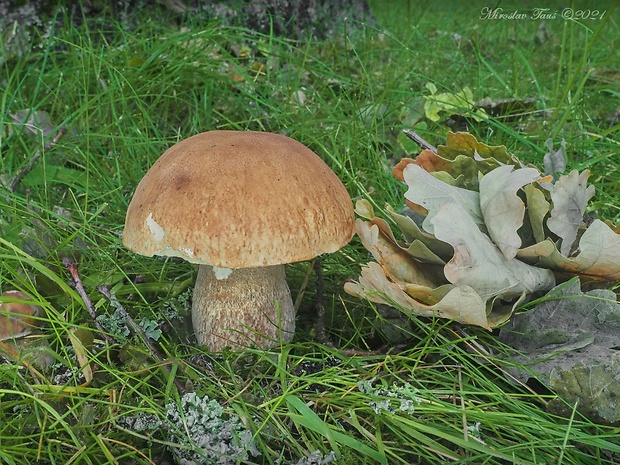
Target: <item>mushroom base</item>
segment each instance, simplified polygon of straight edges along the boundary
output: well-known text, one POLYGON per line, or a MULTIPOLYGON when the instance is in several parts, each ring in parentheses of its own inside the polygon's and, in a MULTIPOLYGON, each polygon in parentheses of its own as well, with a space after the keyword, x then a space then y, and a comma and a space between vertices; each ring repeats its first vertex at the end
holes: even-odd
POLYGON ((199 344, 207 346, 209 350, 218 351, 229 346, 235 349, 246 347, 270 348, 291 340, 295 329, 295 312, 283 265, 253 268, 234 269, 227 278, 217 279, 212 266, 200 265, 193 296, 192 313, 193 326, 199 344))

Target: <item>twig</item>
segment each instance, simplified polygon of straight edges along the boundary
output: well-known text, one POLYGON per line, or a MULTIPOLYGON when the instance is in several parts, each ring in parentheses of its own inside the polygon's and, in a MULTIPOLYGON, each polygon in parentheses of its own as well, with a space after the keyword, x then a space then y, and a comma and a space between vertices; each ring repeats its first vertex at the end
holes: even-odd
POLYGON ((437 148, 425 140, 415 132, 412 130, 403 130, 404 134, 419 145, 421 148, 425 149, 430 150, 434 153, 437 154, 437 148))
MULTIPOLYGON (((137 333, 142 339, 148 347, 153 357, 160 362, 164 362, 165 360, 158 350, 145 333, 142 327, 130 316, 114 294, 111 293, 108 285, 97 286, 97 290, 108 299, 113 306, 118 309, 121 315, 129 324, 134 333, 137 333)), ((185 393, 185 388, 181 382, 175 377, 174 382, 180 393, 185 393)), ((165 369, 168 374, 172 374, 170 367, 165 364, 160 365, 165 369)))
POLYGON ((71 258, 65 257, 62 261, 64 266, 67 268, 73 279, 73 285, 85 304, 87 309, 97 328, 101 333, 104 339, 113 345, 116 341, 106 333, 106 331, 97 319, 97 314, 92 303, 85 290, 78 272, 78 266, 71 258))
MULTIPOLYGON (((30 159, 20 170, 15 176, 11 182, 9 186, 9 190, 12 194, 16 190, 22 180, 33 168, 35 164, 42 154, 42 150, 39 149, 30 159)), ((65 135, 68 130, 66 127, 61 127, 57 132, 55 136, 44 145, 43 151, 50 150, 53 146, 59 142, 61 138, 65 135)))
POLYGON ((102 285, 97 287, 98 291, 107 298, 114 307, 119 310, 120 315, 128 322, 133 332, 138 334, 145 342, 155 358, 159 361, 163 361, 163 358, 157 349, 152 343, 149 338, 145 333, 142 327, 130 316, 114 294, 111 293, 108 285, 102 285))
POLYGON ((377 349, 373 350, 347 349, 339 349, 339 352, 344 355, 351 356, 369 356, 386 355, 392 353, 397 353, 405 350, 409 346, 406 344, 399 344, 395 346, 392 346, 388 344, 385 344, 377 349))
MULTIPOLYGON (((83 300, 91 317, 95 322, 97 328, 101 331, 102 335, 111 345, 117 342, 105 332, 105 330, 97 320, 97 315, 91 300, 87 295, 78 272, 78 266, 71 258, 65 257, 63 260, 63 264, 69 271, 73 279, 73 283, 76 290, 83 300)), ((165 361, 160 353, 150 341, 142 329, 131 317, 113 294, 109 290, 109 286, 100 286, 96 289, 110 300, 111 304, 117 308, 121 314, 129 323, 134 332, 139 334, 146 343, 154 358, 161 362, 165 361)), ((174 380, 175 384, 181 393, 185 393, 185 387, 175 378, 174 380)), ((162 363, 162 367, 170 374, 172 369, 167 365, 162 363)))
POLYGON ((324 284, 321 264, 321 260, 317 258, 313 263, 316 279, 316 298, 315 305, 317 313, 316 333, 318 341, 333 348, 333 345, 326 335, 325 328, 325 310, 323 302, 324 290, 324 284))

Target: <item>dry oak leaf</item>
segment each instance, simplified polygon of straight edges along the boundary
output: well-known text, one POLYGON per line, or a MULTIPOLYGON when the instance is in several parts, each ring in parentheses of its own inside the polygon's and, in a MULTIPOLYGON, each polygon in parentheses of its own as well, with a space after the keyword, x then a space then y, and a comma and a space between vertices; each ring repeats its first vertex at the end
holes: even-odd
POLYGON ((515 257, 522 243, 517 231, 522 226, 525 213, 525 204, 517 194, 520 189, 540 178, 540 173, 535 168, 525 168, 515 169, 510 165, 502 165, 488 173, 480 179, 479 185, 480 203, 485 223, 490 237, 508 260, 515 257))
POLYGON ((383 268, 388 277, 401 281, 420 284, 434 287, 436 281, 445 282, 441 269, 445 263, 434 251, 445 252, 447 247, 451 253, 451 247, 445 243, 441 243, 431 235, 419 229, 413 221, 407 222, 408 218, 400 216, 388 208, 388 212, 405 224, 412 240, 407 243, 402 243, 395 238, 390 227, 386 221, 374 216, 374 212, 369 202, 365 200, 359 200, 356 204, 355 212, 360 216, 370 218, 369 222, 357 219, 355 225, 356 232, 365 248, 370 251, 374 258, 383 268))
POLYGON ((550 238, 536 244, 519 250, 517 257, 532 264, 568 274, 579 275, 586 280, 609 281, 620 281, 620 235, 605 222, 595 219, 583 233, 578 241, 577 254, 571 257, 564 256, 558 249, 556 245, 550 238))
POLYGON ((553 206, 550 213, 550 217, 546 223, 549 230, 558 236, 561 240, 560 252, 565 256, 569 256, 577 236, 578 229, 583 223, 583 217, 589 200, 591 199, 595 192, 594 186, 586 184, 589 176, 589 171, 585 170, 580 173, 574 169, 568 175, 562 176, 552 185, 543 184, 549 189, 553 206))
POLYGON ((371 252, 377 262, 371 262, 362 268, 359 282, 350 282, 345 284, 345 291, 351 295, 396 307, 408 315, 448 318, 466 324, 473 324, 490 329, 493 325, 488 322, 486 304, 474 290, 466 286, 460 287, 447 283, 443 274, 444 261, 430 249, 436 250, 442 254, 451 256, 451 247, 418 228, 412 219, 389 210, 390 214, 399 219, 409 234, 417 238, 402 246, 396 239, 386 221, 376 217, 369 202, 361 200, 356 203, 356 211, 359 216, 372 219, 370 221, 356 220, 356 231, 365 248, 371 252))
POLYGON ((547 200, 542 190, 532 184, 530 184, 523 187, 525 195, 527 207, 527 213, 532 235, 532 240, 537 243, 545 240, 546 236, 545 223, 546 217, 552 205, 547 200))
POLYGON ((396 164, 392 170, 392 173, 397 180, 404 182, 403 171, 406 166, 411 163, 415 163, 416 164, 428 172, 451 171, 451 162, 440 157, 434 152, 428 149, 424 149, 415 159, 409 158, 403 158, 396 164))
POLYGON ((555 279, 552 271, 530 265, 515 258, 507 259, 489 237, 479 229, 473 219, 465 211, 454 204, 448 204, 441 207, 432 217, 431 222, 437 238, 452 245, 454 249, 454 255, 444 268, 444 273, 448 281, 458 286, 468 286, 476 290, 483 300, 492 302, 496 299, 510 300, 528 294, 552 288, 555 284, 555 279))
MULTIPOLYGON (((409 164, 402 173, 410 189, 404 195, 411 201, 428 209, 428 214, 423 223, 423 229, 438 239, 451 245, 454 250, 454 255, 444 268, 444 274, 449 282, 460 287, 466 285, 477 291, 484 302, 490 301, 491 306, 497 297, 505 300, 520 299, 522 295, 549 289, 555 285, 555 279, 552 271, 535 267, 514 258, 506 257, 484 231, 485 226, 480 207, 480 193, 448 185, 438 180, 415 164, 409 164)), ((526 179, 534 178, 533 171, 526 169, 515 173, 524 173, 526 179)), ((498 173, 501 180, 506 169, 500 167, 498 173)), ((485 176, 492 176, 489 185, 493 185, 494 171, 485 176)))
POLYGON ((562 398, 595 421, 620 424, 620 404, 618 400, 620 393, 620 355, 616 349, 620 344, 620 306, 613 291, 597 289, 582 293, 579 279, 574 279, 551 290, 544 302, 526 312, 515 316, 500 330, 499 339, 516 350, 512 356, 518 365, 506 366, 507 371, 516 379, 525 382, 532 376, 555 390, 562 398), (528 370, 516 368, 527 364, 528 370))
MULTIPOLYGON (((417 259, 426 263, 438 264, 443 266, 453 255, 453 250, 451 246, 423 230, 421 226, 423 219, 419 219, 419 224, 411 218, 417 213, 410 211, 408 215, 405 208, 403 211, 405 214, 396 213, 388 204, 386 210, 402 234, 408 246, 407 251, 417 259)), ((393 234, 390 229, 390 237, 395 241, 393 234)))
POLYGON ((376 218, 376 223, 368 222, 357 219, 355 226, 356 231, 365 248, 370 251, 376 261, 384 271, 384 274, 394 280, 401 282, 416 283, 428 286, 435 287, 435 283, 425 274, 424 264, 416 261, 404 250, 399 245, 387 238, 381 230, 383 226, 379 226, 383 220, 376 218))
POLYGON ((430 221, 434 212, 441 206, 450 203, 455 203, 461 206, 468 214, 473 219, 476 224, 483 226, 484 221, 480 205, 479 193, 474 191, 450 185, 438 179, 415 164, 408 164, 403 171, 403 176, 405 181, 409 188, 405 194, 405 198, 410 201, 425 208, 429 212, 423 224, 424 229, 429 233, 434 234, 430 221))
MULTIPOLYGON (((398 307, 405 314, 417 316, 446 318, 465 324, 471 324, 490 329, 486 314, 486 306, 478 294, 472 288, 447 285, 434 289, 428 289, 428 294, 425 300, 435 300, 436 303, 429 305, 417 300, 406 292, 407 284, 395 282, 387 278, 381 266, 374 262, 370 262, 362 268, 359 282, 347 282, 344 289, 348 294, 376 302, 398 307), (433 295, 433 291, 443 294, 441 295, 433 295)), ((412 293, 421 298, 422 290, 413 285, 412 293)))
POLYGON ((474 159, 477 163, 479 171, 484 174, 503 164, 509 164, 517 166, 521 165, 518 159, 513 155, 508 152, 505 146, 489 146, 479 141, 472 135, 466 132, 448 132, 446 139, 446 145, 438 145, 437 152, 440 157, 447 160, 454 160, 460 155, 474 159))

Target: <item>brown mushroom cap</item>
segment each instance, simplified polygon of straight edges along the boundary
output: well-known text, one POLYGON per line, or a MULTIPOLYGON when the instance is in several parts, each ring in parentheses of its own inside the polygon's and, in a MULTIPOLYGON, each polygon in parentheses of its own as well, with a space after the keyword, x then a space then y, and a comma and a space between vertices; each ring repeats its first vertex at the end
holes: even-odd
MULTIPOLYGON (((12 302, 0 302, 0 341, 25 336, 31 333, 35 327, 40 326, 40 320, 32 317, 40 317, 43 312, 40 307, 22 302, 12 302)), ((1 297, 26 301, 32 300, 28 295, 20 291, 14 290, 2 292, 1 297)))
POLYGON ((289 263, 306 260, 321 254, 334 252, 349 243, 354 231, 354 215, 352 202, 346 189, 338 178, 316 154, 302 144, 285 136, 266 132, 210 131, 186 139, 169 148, 155 163, 140 182, 127 211, 123 242, 130 250, 146 256, 159 255, 181 257, 193 263, 208 264, 224 268, 245 268, 289 263))

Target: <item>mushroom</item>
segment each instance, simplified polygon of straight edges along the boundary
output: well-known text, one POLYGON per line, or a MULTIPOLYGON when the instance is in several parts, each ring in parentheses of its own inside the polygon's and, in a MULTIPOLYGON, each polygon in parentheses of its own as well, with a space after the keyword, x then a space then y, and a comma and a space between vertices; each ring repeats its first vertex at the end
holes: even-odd
POLYGON ((31 299, 28 295, 20 291, 12 290, 3 292, 1 296, 7 300, 0 302, 0 341, 23 337, 32 333, 33 329, 38 326, 41 321, 36 318, 42 316, 43 310, 38 306, 25 303, 31 299))
POLYGON ((295 311, 285 276, 284 264, 308 260, 321 254, 334 252, 348 243, 354 232, 354 215, 352 202, 345 187, 322 159, 301 143, 282 135, 263 132, 217 130, 195 135, 172 146, 156 161, 138 185, 127 211, 123 242, 128 249, 146 256, 180 257, 199 266, 192 304, 192 322, 198 342, 217 352, 227 346, 269 348, 292 339, 295 328, 295 311))

